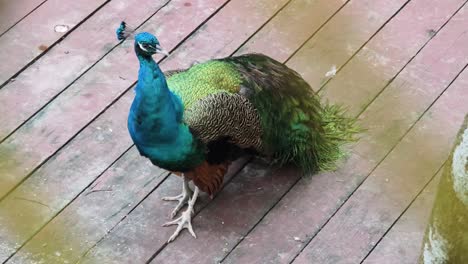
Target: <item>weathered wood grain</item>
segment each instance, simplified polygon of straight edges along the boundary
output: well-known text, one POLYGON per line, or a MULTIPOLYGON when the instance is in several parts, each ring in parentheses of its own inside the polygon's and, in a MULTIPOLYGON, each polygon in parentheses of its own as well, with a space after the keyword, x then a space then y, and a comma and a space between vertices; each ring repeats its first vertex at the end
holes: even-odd
POLYGON ((0 85, 3 84, 29 63, 55 43, 68 32, 77 26, 93 12, 109 2, 109 0, 81 0, 71 1, 49 0, 36 10, 17 24, 10 30, 0 37, 0 46, 3 50, 0 54, 0 59, 3 63, 0 64, 0 85))
MULTIPOLYGON (((382 113, 375 118, 370 118, 376 110, 369 110, 368 116, 363 116, 361 124, 365 127, 374 128, 368 132, 355 149, 361 150, 361 154, 355 152, 351 153, 350 158, 337 172, 314 175, 310 181, 301 180, 257 226, 231 254, 226 259, 226 263, 259 262, 273 262, 286 263, 292 260, 295 256, 314 235, 358 185, 398 141, 408 127, 416 120, 417 116, 408 117, 407 114, 399 114, 397 119, 412 119, 398 127, 401 122, 389 122, 397 116, 385 116, 385 109, 393 109, 392 105, 387 107, 376 105, 374 109, 382 108, 382 113), (293 214, 295 221, 287 221, 293 214), (252 245, 271 245, 268 247, 254 246, 252 245), (362 151, 365 147, 370 150, 366 152, 362 151)), ((459 21, 453 23, 442 31, 440 36, 419 55, 430 59, 434 53, 440 54, 439 59, 444 61, 451 56, 456 56, 462 41, 456 42, 457 36, 462 32, 460 26, 463 22, 459 21), (455 43, 459 43, 449 51, 444 49, 438 53, 441 45, 453 45, 455 43), (447 51, 446 56, 441 57, 443 51, 447 51), (445 42, 450 39, 449 44, 445 42)), ((414 15, 418 6, 427 5, 427 1, 414 1, 415 6, 408 5, 386 26, 393 27, 392 23, 405 25, 408 20, 400 20, 400 16, 407 17, 409 13, 414 15)), ((462 68, 467 61, 461 58, 455 64, 449 74, 442 77, 446 86, 462 68)), ((430 105, 430 101, 414 100, 413 106, 404 108, 403 112, 412 108, 420 113, 430 105)), ((448 13, 456 10, 463 3, 459 1, 458 3, 452 2, 451 11, 447 9, 447 13, 439 13, 439 17, 446 17, 448 13)), ((431 85, 431 79, 418 85, 421 89, 431 85)), ((387 45, 398 46, 398 38, 393 38, 387 45)), ((380 34, 389 34, 385 27, 377 34, 376 39, 380 38, 380 34)), ((443 22, 435 16, 432 21, 438 21, 439 25, 431 24, 435 27, 440 27, 443 22)), ((360 76, 350 76, 347 82, 352 83, 354 78, 360 79, 360 76)), ((353 107, 353 101, 352 100, 340 102, 353 107)), ((334 102, 333 94, 324 98, 334 102)), ((427 65, 437 68, 437 61, 427 65)), ((346 94, 347 87, 343 86, 343 93, 346 94)), ((420 31, 425 32, 425 27, 419 27, 420 31)), ((297 69, 300 73, 304 73, 305 69, 297 69)), ((371 87, 374 83, 366 83, 371 87)), ((385 97, 392 97, 394 93, 385 97)), ((432 100, 436 97, 433 93, 432 100)), ((400 48, 405 49, 404 44, 400 48)))
MULTIPOLYGON (((413 128, 345 203, 296 259, 293 263, 325 262, 330 261, 334 263, 356 263, 362 261, 380 238, 444 163, 451 149, 452 144, 468 110, 468 95, 466 88, 468 81, 468 70, 465 70, 413 128)), ((418 90, 411 89, 414 96, 418 96, 418 90)), ((410 100, 409 95, 405 100, 410 100)), ((427 93, 427 90, 419 93, 427 93)))
MULTIPOLYGON (((131 102, 131 96, 127 95, 115 104, 95 122, 82 132, 70 143, 39 169, 26 181, 0 202, 0 234, 2 238, 0 242, 0 261, 4 261, 12 254, 28 239, 33 235, 97 177, 132 144, 126 128, 126 116, 122 114, 131 102), (114 141, 117 137, 120 141, 114 141)), ((67 232, 64 228, 56 227, 56 231, 67 232)), ((54 239, 49 237, 52 241, 46 242, 53 244, 54 239)), ((72 244, 78 244, 74 240, 72 244)))
POLYGON ((342 15, 338 18, 330 21, 317 33, 315 37, 309 40, 286 64, 295 69, 304 69, 302 74, 304 78, 311 86, 314 90, 318 90, 323 83, 334 75, 332 73, 342 67, 345 63, 372 35, 408 1, 402 0, 396 1, 350 1, 341 11, 342 15))
POLYGON ((432 39, 443 24, 447 22, 453 14, 465 1, 452 0, 443 2, 439 1, 411 1, 405 9, 397 16, 376 36, 362 49, 357 53, 355 57, 341 69, 339 74, 330 80, 321 94, 326 97, 333 98, 333 102, 340 103, 355 102, 348 108, 349 113, 355 115, 363 111, 368 105, 409 61, 414 58, 418 51, 425 46, 428 41, 432 39))
POLYGON ((260 53, 274 57, 276 60, 284 62, 296 51, 320 28, 341 8, 349 1, 337 0, 320 0, 316 1, 304 0, 294 0, 282 10, 267 24, 236 52, 236 55, 253 52, 260 53))
POLYGON ((0 90, 0 124, 0 142, 27 120, 89 69, 119 43, 113 33, 121 20, 125 19, 128 24, 135 27, 141 25, 144 21, 152 16, 169 1, 167 0, 127 0, 114 0, 105 6, 81 25, 57 45, 52 48, 42 57, 16 77, 14 82, 10 82, 0 90))
POLYGON ((16 23, 26 16, 36 8, 47 0, 19 0, 15 1, 5 0, 0 0, 0 36, 3 34, 16 23))
POLYGON ((430 216, 439 180, 442 172, 439 172, 438 174, 415 200, 408 209, 392 227, 379 244, 373 250, 363 263, 388 264, 398 263, 405 264, 413 264, 418 262, 425 230, 430 216))

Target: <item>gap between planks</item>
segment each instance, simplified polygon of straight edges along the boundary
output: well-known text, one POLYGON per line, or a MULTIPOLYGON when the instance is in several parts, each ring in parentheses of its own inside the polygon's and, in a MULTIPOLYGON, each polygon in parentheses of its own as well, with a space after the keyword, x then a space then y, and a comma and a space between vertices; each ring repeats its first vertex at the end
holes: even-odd
MULTIPOLYGON (((48 51, 59 43, 76 29, 83 23, 91 17, 102 8, 112 0, 106 0, 98 6, 90 13, 83 18, 66 32, 64 33, 57 39, 50 40, 51 42, 44 50, 39 53, 34 55, 30 58, 24 58, 24 61, 20 62, 17 66, 19 67, 14 72, 10 70, 8 75, 2 76, 0 80, 0 90, 6 85, 13 80, 26 69, 30 66, 36 61, 46 54, 48 51)), ((50 3, 50 1, 45 1, 41 7, 45 7, 47 3, 50 3)), ((14 30, 14 28, 7 33, 11 34, 14 30)), ((36 10, 36 14, 40 10, 36 10)), ((22 20, 23 22, 27 20, 22 20)))
MULTIPOLYGON (((28 16, 36 10, 48 0, 38 0, 37 5, 33 5, 31 9, 16 16, 9 21, 1 21, 1 23, 10 24, 5 26, 7 27, 0 29, 0 38, 6 33, 28 16)), ((2 4, 0 0, 0 2, 0 7, 2 4)), ((21 1, 15 1, 17 3, 21 1)), ((9 1, 7 0, 2 0, 5 1, 9 1)), ((5 25, 1 25, 2 27, 5 25)), ((30 0, 25 0, 28 1, 30 0)))

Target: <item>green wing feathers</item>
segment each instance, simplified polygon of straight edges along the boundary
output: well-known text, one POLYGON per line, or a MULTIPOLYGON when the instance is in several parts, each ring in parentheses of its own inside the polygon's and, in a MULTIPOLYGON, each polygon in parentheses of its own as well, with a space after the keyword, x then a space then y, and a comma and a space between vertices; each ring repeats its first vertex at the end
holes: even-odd
POLYGON ((227 58, 194 65, 190 69, 171 75, 167 82, 171 90, 180 97, 186 110, 185 119, 196 133, 205 139, 227 136, 230 140, 243 148, 249 145, 263 154, 271 157, 281 164, 292 163, 297 165, 306 173, 323 170, 330 170, 335 168, 337 160, 344 156, 343 145, 355 140, 359 129, 354 119, 346 117, 343 109, 337 105, 322 104, 320 99, 300 75, 283 64, 263 55, 257 54, 249 54, 241 56, 227 58), (246 133, 239 133, 239 127, 248 128, 246 133), (229 125, 216 125, 218 121, 229 125), (231 117, 233 122, 225 121, 231 117), (210 135, 210 133, 223 133, 219 134, 210 135), (228 129, 238 129, 233 132, 228 129))
POLYGON ((241 81, 240 75, 232 65, 215 60, 214 60, 200 64, 196 64, 187 70, 172 75, 167 80, 170 90, 181 98, 183 104, 186 109, 191 107, 199 100, 211 95, 220 92, 235 93, 239 92, 241 81))

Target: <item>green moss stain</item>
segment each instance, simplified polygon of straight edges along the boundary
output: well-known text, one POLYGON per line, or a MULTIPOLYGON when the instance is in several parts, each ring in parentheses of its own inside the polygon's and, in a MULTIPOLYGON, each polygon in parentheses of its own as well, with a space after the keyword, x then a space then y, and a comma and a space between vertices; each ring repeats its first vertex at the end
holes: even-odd
MULTIPOLYGON (((49 218, 55 213, 57 209, 46 201, 48 193, 54 190, 42 190, 26 182, 3 198, 0 203, 0 259, 3 259, 13 253, 35 233, 42 225, 49 218)), ((74 251, 80 250, 84 245, 68 226, 67 223, 55 223, 46 235, 42 234, 41 244, 36 244, 30 243, 21 249, 21 253, 16 255, 12 260, 19 263, 52 263, 71 263, 68 256, 74 251), (55 250, 61 246, 60 238, 66 238, 66 243, 71 246, 66 250, 55 250)), ((10 145, 3 143, 0 147, 0 196, 3 196, 13 189, 19 182, 18 175, 23 174, 25 169, 21 164, 24 164, 20 150, 16 149, 14 145, 10 145)))
POLYGON ((467 116, 463 127, 458 135, 454 150, 445 166, 443 175, 440 181, 437 194, 429 224, 424 241, 422 254, 420 259, 421 263, 468 263, 468 204, 465 199, 468 192, 468 172, 466 167, 468 152, 468 116, 467 116))
POLYGON ((174 75, 167 80, 170 90, 181 98, 185 108, 190 108, 198 100, 212 94, 222 91, 232 93, 238 92, 240 88, 241 78, 239 74, 233 66, 227 63, 219 61, 211 61, 204 63, 195 65, 188 70, 174 75))

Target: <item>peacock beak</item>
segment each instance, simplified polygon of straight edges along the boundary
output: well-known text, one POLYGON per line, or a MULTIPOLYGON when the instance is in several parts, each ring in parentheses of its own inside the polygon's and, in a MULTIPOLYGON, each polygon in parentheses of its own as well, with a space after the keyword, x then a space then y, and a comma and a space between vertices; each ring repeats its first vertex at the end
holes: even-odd
POLYGON ((164 55, 169 56, 169 53, 165 50, 158 44, 156 46, 156 53, 159 53, 164 55))

